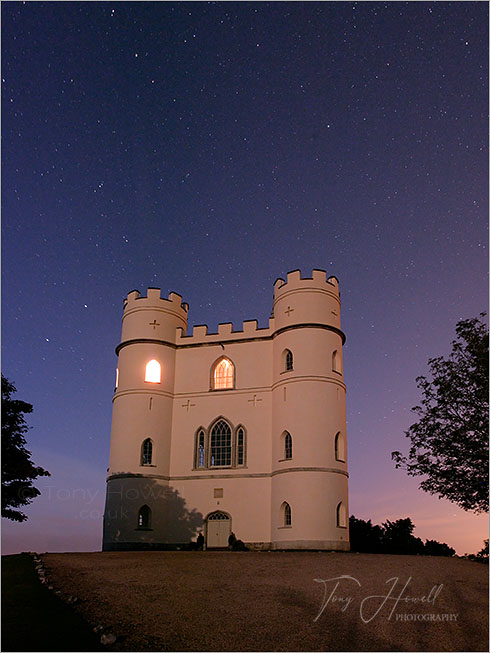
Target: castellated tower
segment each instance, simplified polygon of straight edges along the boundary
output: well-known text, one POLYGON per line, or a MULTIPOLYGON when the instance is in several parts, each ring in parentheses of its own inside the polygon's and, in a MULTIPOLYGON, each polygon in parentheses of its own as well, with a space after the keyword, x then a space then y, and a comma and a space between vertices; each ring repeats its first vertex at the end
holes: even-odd
POLYGON ((206 548, 226 548, 231 533, 254 549, 349 550, 345 394, 342 366, 342 348, 345 338, 340 328, 340 298, 337 279, 315 269, 311 278, 302 278, 298 270, 275 282, 272 314, 267 328, 258 328, 256 320, 245 321, 241 330, 235 330, 230 323, 220 324, 217 333, 208 333, 207 326, 197 326, 187 335, 187 306, 175 292, 161 299, 159 289, 150 288, 144 298, 135 290, 125 299, 121 342, 116 349, 119 360, 114 398, 103 544, 105 550, 185 548, 202 533, 206 548))

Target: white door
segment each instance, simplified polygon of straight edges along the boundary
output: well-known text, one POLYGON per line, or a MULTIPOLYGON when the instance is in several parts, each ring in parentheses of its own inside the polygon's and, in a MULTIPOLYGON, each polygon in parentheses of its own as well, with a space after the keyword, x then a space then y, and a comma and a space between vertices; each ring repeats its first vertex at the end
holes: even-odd
POLYGON ((217 512, 209 515, 207 522, 207 548, 226 548, 228 545, 228 539, 231 532, 231 521, 229 516, 221 512, 217 512))

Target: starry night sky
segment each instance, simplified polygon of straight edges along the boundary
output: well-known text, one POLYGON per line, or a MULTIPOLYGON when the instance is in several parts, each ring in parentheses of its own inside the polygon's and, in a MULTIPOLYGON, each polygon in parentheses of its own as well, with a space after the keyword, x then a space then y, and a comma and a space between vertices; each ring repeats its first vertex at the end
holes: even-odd
POLYGON ((3 2, 2 7, 2 163, 3 169, 2 370, 18 387, 17 397, 34 405, 28 442, 35 461, 53 472, 36 483, 43 492, 27 510, 29 521, 24 524, 4 523, 4 551, 100 549, 113 391, 124 296, 134 288, 161 287, 163 296, 176 290, 190 306, 190 325, 207 323, 211 331, 221 322, 255 319, 264 327, 271 311, 273 280, 298 267, 306 277, 317 267, 340 279, 347 401, 351 515, 377 522, 411 516, 419 537, 445 541, 462 553, 480 550, 488 521, 417 490, 419 481, 394 468, 390 451, 409 448, 403 431, 416 419, 410 408, 420 401, 414 378, 427 372, 427 358, 448 354, 456 322, 487 309, 488 104, 488 4, 483 2, 321 2, 180 2, 3 2))

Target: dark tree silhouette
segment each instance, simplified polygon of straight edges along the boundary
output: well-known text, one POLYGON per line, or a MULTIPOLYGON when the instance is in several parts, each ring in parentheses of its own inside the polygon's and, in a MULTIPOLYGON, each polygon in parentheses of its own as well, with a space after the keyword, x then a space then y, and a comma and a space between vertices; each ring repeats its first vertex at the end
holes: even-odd
POLYGON ((484 540, 484 545, 482 549, 476 554, 470 554, 466 556, 470 560, 488 564, 489 560, 489 539, 484 540))
POLYGON ((367 521, 355 518, 353 514, 349 520, 349 535, 351 550, 356 552, 375 553, 379 553, 383 551, 383 529, 378 525, 372 525, 371 520, 367 521))
POLYGON ((407 457, 397 451, 391 452, 396 468, 402 467, 411 476, 426 476, 419 486, 423 490, 447 499, 459 505, 462 509, 483 512, 488 512, 488 411, 489 407, 488 398, 489 389, 488 378, 488 328, 483 321, 485 312, 478 317, 458 322, 456 327, 457 339, 452 342, 452 351, 447 360, 442 357, 433 358, 428 361, 432 380, 420 375, 415 381, 423 393, 421 404, 412 409, 419 417, 419 421, 411 426, 405 433, 412 443, 407 457))
POLYGON ((486 561, 488 564, 489 556, 489 539, 485 539, 487 540, 484 540, 484 545, 482 549, 477 553, 477 557, 482 560, 486 561))
POLYGON ((25 434, 29 428, 23 414, 31 413, 33 409, 32 405, 23 401, 11 398, 16 391, 16 387, 2 375, 1 379, 2 401, 2 416, 1 439, 2 467, 1 481, 2 491, 1 516, 12 520, 21 522, 26 520, 28 516, 16 508, 30 504, 33 498, 40 494, 39 490, 31 484, 38 476, 50 476, 49 472, 41 467, 34 465, 30 458, 31 454, 25 447, 26 443, 25 434))
POLYGON ((435 540, 429 540, 427 539, 425 543, 425 555, 438 556, 452 556, 455 554, 455 550, 451 547, 450 547, 445 543, 441 543, 435 540))
POLYGON ((387 520, 383 525, 383 533, 384 549, 386 553, 407 554, 424 554, 424 545, 421 539, 416 537, 412 534, 415 527, 411 519, 408 517, 404 519, 399 519, 393 522, 387 520))
POLYGON ((406 554, 415 555, 454 556, 455 550, 446 544, 431 540, 426 540, 425 545, 420 538, 413 536, 414 525, 410 518, 400 519, 392 522, 388 520, 381 526, 372 524, 370 520, 366 521, 351 516, 349 520, 350 543, 352 552, 377 553, 406 554))

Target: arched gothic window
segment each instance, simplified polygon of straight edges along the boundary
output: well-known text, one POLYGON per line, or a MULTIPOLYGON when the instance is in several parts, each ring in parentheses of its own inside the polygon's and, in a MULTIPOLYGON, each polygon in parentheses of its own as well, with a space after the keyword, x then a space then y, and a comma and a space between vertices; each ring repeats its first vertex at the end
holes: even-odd
POLYGON ((147 505, 143 505, 138 512, 138 528, 151 528, 151 509, 147 505))
POLYGON ((332 354, 332 370, 335 372, 341 373, 340 357, 339 353, 336 349, 332 354))
POLYGON ((159 363, 155 360, 151 360, 146 364, 145 382, 156 383, 161 383, 161 367, 159 363))
POLYGON ((151 465, 152 463, 153 444, 151 439, 148 438, 143 441, 141 453, 141 465, 151 465))
POLYGON ((292 520, 291 513, 291 509, 290 505, 286 502, 285 501, 282 505, 283 525, 284 526, 291 526, 292 520))
POLYGON ((222 356, 214 365, 212 372, 212 390, 230 389, 234 389, 234 364, 227 358, 222 356))
POLYGON ((345 462, 345 448, 344 439, 341 433, 339 431, 335 437, 335 460, 345 462))
POLYGON ((210 467, 221 466, 230 466, 232 461, 232 444, 231 429, 228 423, 221 419, 212 428, 210 440, 210 467))
POLYGON ((195 468, 205 468, 205 433, 203 429, 200 429, 196 435, 196 443, 195 464, 195 468))
POLYGON ((292 352, 288 349, 287 348, 284 352, 283 356, 284 362, 284 371, 289 371, 293 370, 293 356, 292 352))
POLYGON ((194 451, 193 468, 197 470, 215 467, 238 467, 246 465, 247 449, 247 430, 242 424, 234 427, 224 418, 219 418, 207 428, 199 427, 194 436, 194 451))
POLYGON ((286 432, 284 438, 284 458, 287 459, 292 459, 292 437, 289 432, 286 432))
POLYGON ((337 527, 346 527, 346 512, 345 507, 343 502, 341 502, 337 505, 336 512, 336 521, 337 527))
POLYGON ((236 465, 240 466, 244 465, 245 457, 245 433, 243 428, 239 427, 237 431, 236 440, 236 465))

